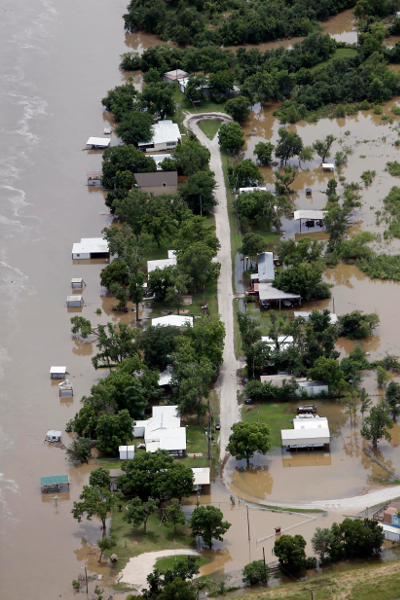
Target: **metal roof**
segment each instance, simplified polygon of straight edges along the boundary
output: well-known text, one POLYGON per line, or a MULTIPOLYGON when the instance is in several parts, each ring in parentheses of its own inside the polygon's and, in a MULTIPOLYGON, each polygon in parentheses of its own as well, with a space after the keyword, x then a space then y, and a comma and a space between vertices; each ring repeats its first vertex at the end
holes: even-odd
POLYGON ((72 296, 67 296, 67 303, 72 302, 82 302, 83 296, 81 295, 70 295, 72 296))
POLYGON ((72 254, 98 253, 109 253, 109 248, 107 240, 103 238, 81 238, 80 243, 73 243, 72 254))
POLYGON ((178 80, 187 77, 189 77, 189 73, 186 72, 180 69, 174 69, 174 70, 164 73, 164 77, 166 77, 172 80, 178 80))
POLYGON ((268 280, 273 281, 275 277, 274 256, 272 252, 265 252, 257 255, 258 277, 260 282, 268 280))
POLYGON ((323 163, 322 166, 323 169, 334 169, 334 166, 336 166, 332 163, 323 163))
POLYGON ((178 125, 170 120, 163 120, 154 124, 152 127, 153 134, 152 139, 148 142, 138 142, 138 147, 142 146, 146 146, 150 143, 152 143, 156 145, 159 144, 171 142, 177 142, 181 140, 181 136, 180 131, 178 125))
POLYGON ((158 383, 160 387, 164 386, 169 385, 172 379, 173 372, 173 368, 169 365, 166 370, 162 371, 159 375, 159 379, 158 383))
POLYGON ((50 374, 57 373, 66 373, 67 366, 51 366, 50 369, 50 374))
POLYGON ((92 137, 90 137, 85 145, 90 146, 107 147, 110 145, 110 141, 112 141, 108 138, 92 137))
POLYGON ((152 319, 152 326, 175 326, 180 327, 188 323, 193 327, 193 317, 184 315, 170 315, 166 316, 152 319))
POLYGON ((299 295, 285 292, 273 287, 268 283, 259 283, 259 300, 292 300, 301 298, 299 295))
POLYGON ((61 431, 53 430, 48 430, 47 432, 47 436, 52 437, 61 437, 62 433, 61 431))
POLYGON ((329 428, 323 427, 325 428, 320 428, 310 429, 306 428, 302 429, 297 429, 281 430, 281 438, 283 441, 283 438, 290 441, 299 441, 307 439, 316 439, 314 440, 330 439, 330 435, 329 428))
POLYGON ((148 274, 157 268, 162 269, 166 267, 171 266, 176 266, 177 262, 176 256, 172 258, 169 258, 165 259, 148 261, 147 264, 147 268, 148 274))
POLYGON ((211 468, 208 467, 204 468, 192 468, 192 471, 194 475, 194 485, 209 485, 210 483, 210 469, 211 468))
POLYGON ((160 448, 168 451, 181 450, 186 450, 186 427, 176 427, 170 428, 160 429, 152 433, 152 435, 145 439, 146 451, 154 452, 160 448))
POLYGON ((41 486, 50 485, 56 485, 65 484, 69 483, 69 480, 68 475, 56 475, 58 476, 53 476, 41 477, 41 486))
POLYGON ((294 220, 306 219, 313 220, 321 220, 323 219, 326 212, 327 211, 319 210, 296 210, 298 211, 294 211, 294 220))
POLYGON ((178 175, 176 171, 164 171, 160 171, 147 173, 134 173, 137 184, 139 188, 151 187, 160 186, 160 187, 167 186, 178 186, 178 175))
POLYGON ((83 278, 72 278, 71 281, 71 283, 83 283, 83 278))
POLYGON ((293 419, 293 423, 294 429, 329 429, 328 422, 327 418, 318 416, 318 415, 307 414, 305 415, 298 415, 293 419))

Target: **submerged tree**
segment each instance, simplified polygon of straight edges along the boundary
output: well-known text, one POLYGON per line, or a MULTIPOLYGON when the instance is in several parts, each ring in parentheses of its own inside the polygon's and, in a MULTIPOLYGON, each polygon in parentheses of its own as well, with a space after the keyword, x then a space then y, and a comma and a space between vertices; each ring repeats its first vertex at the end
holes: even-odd
POLYGON ((264 454, 268 452, 271 446, 270 431, 270 427, 265 424, 237 422, 232 427, 232 433, 229 438, 229 442, 226 448, 237 460, 247 459, 247 467, 250 463, 250 458, 257 452, 264 454))
POLYGON ((372 447, 376 450, 379 439, 383 439, 389 441, 391 440, 391 436, 388 430, 393 427, 393 421, 390 419, 388 405, 382 401, 378 405, 372 407, 369 415, 365 419, 365 423, 360 432, 363 438, 369 441, 372 441, 372 447))

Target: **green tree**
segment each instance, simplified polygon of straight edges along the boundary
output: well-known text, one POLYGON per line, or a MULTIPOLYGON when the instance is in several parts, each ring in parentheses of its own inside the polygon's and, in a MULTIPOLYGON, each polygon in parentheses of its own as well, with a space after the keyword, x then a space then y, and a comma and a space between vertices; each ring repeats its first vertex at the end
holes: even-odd
POLYGON ((204 75, 200 74, 190 74, 185 90, 186 96, 192 101, 200 101, 204 100, 204 94, 203 90, 208 84, 208 80, 204 75))
POLYGON ((235 80, 235 76, 234 73, 228 70, 222 70, 215 73, 211 73, 209 77, 209 81, 211 88, 223 94, 224 94, 228 91, 233 89, 233 85, 235 80))
POLYGON ((381 401, 378 405, 371 408, 370 413, 365 419, 364 425, 360 432, 362 437, 367 440, 372 441, 372 445, 376 450, 379 439, 383 439, 389 441, 391 440, 391 436, 388 430, 393 427, 393 421, 390 419, 388 406, 385 402, 381 401))
POLYGON ((161 327, 149 326, 143 332, 139 341, 140 348, 143 353, 143 362, 147 365, 149 369, 156 369, 163 372, 172 362, 171 355, 177 350, 177 336, 181 334, 180 329, 174 326, 165 326, 161 327))
POLYGON ((125 461, 122 465, 122 470, 126 473, 117 478, 117 484, 118 488, 123 490, 128 495, 138 494, 141 499, 145 501, 152 495, 157 474, 167 469, 170 469, 174 459, 165 451, 158 450, 154 453, 144 452, 137 453, 133 459, 125 461))
POLYGON ((307 376, 309 379, 326 381, 332 390, 337 391, 343 390, 347 388, 344 377, 344 373, 340 368, 339 362, 335 359, 322 356, 315 361, 314 366, 307 371, 307 376))
POLYGON ((133 84, 129 83, 120 86, 116 86, 113 90, 108 91, 107 95, 101 101, 106 110, 112 112, 115 121, 119 122, 122 118, 124 114, 135 109, 136 104, 135 99, 137 92, 133 84))
POLYGON ((290 165, 286 166, 283 166, 279 172, 278 170, 274 171, 275 180, 275 187, 278 194, 290 194, 294 192, 289 186, 294 182, 299 173, 297 168, 290 165))
POLYGON ((301 167, 301 163, 308 162, 312 161, 313 160, 314 154, 314 148, 311 146, 305 146, 301 151, 299 155, 299 167, 301 167))
MULTIPOLYGON (((175 103, 173 98, 174 92, 173 86, 166 82, 153 82, 144 87, 140 97, 144 104, 150 114, 158 114, 163 120, 166 117, 173 117, 175 110, 175 103)), ((143 141, 149 141, 144 139, 143 139, 143 141)))
POLYGON ((197 358, 194 353, 187 339, 186 344, 181 344, 179 352, 175 354, 174 359, 175 368, 171 384, 177 402, 179 407, 180 414, 189 413, 195 411, 198 416, 198 425, 201 421, 201 415, 205 413, 206 407, 203 403, 203 398, 207 398, 209 394, 209 386, 215 374, 213 366, 210 360, 205 357, 197 358))
POLYGON ((234 166, 230 175, 230 179, 236 189, 243 187, 250 187, 257 186, 263 182, 263 177, 257 164, 256 164, 250 159, 244 159, 243 161, 234 166))
POLYGON ((383 388, 385 388, 387 384, 390 380, 390 376, 386 369, 380 365, 378 365, 377 368, 377 381, 378 387, 383 388))
POLYGON ((243 236, 242 241, 242 245, 239 251, 243 256, 249 256, 252 260, 256 258, 258 254, 267 251, 268 245, 260 234, 249 232, 243 236))
POLYGON ((303 143, 300 136, 294 132, 291 132, 285 129, 281 128, 278 131, 279 138, 278 143, 275 149, 275 155, 280 159, 282 163, 286 165, 287 161, 291 158, 300 154, 303 149, 303 143))
POLYGON ((394 422, 397 422, 397 418, 400 414, 400 384, 394 381, 391 381, 388 386, 386 390, 385 399, 390 409, 391 414, 394 422))
POLYGON ((278 244, 275 251, 281 261, 287 266, 297 266, 303 263, 312 263, 320 259, 324 248, 323 242, 319 242, 316 240, 312 240, 308 236, 301 239, 296 243, 294 239, 290 239, 282 241, 278 244))
POLYGON ((152 490, 152 494, 162 499, 165 498, 176 498, 180 501, 184 497, 188 497, 193 491, 193 487, 194 477, 192 469, 182 464, 178 464, 175 462, 167 469, 158 473, 155 478, 152 490))
POLYGON ((184 304, 184 295, 188 293, 189 286, 191 285, 191 278, 186 274, 175 269, 172 275, 171 286, 167 288, 166 301, 172 304, 176 308, 178 316, 180 313, 180 309, 184 304))
POLYGON ((111 481, 110 476, 110 470, 100 467, 91 471, 89 478, 89 484, 93 487, 103 489, 109 489, 111 481))
POLYGON ((254 343, 261 339, 261 330, 258 321, 253 318, 248 313, 244 313, 238 312, 237 316, 238 320, 239 328, 242 340, 242 345, 244 349, 251 347, 254 343))
POLYGON ((233 122, 231 123, 223 123, 218 131, 218 141, 220 146, 222 150, 225 150, 231 153, 238 149, 242 148, 245 143, 243 131, 238 123, 233 122))
POLYGON ((323 140, 318 140, 313 144, 313 148, 314 148, 318 156, 320 156, 323 163, 330 155, 330 150, 332 145, 336 138, 332 134, 328 134, 323 140))
POLYGON ((304 300, 329 298, 331 296, 330 285, 322 281, 322 274, 325 266, 321 263, 315 262, 313 263, 303 263, 289 268, 279 273, 275 278, 273 285, 278 289, 291 293, 300 295, 304 300))
POLYGON ((326 230, 329 235, 329 239, 328 250, 331 251, 335 249, 342 242, 348 226, 348 211, 338 205, 334 205, 328 209, 324 216, 324 222, 326 230))
POLYGON ((100 452, 105 452, 109 454, 116 455, 118 452, 118 447, 121 445, 126 445, 128 441, 132 439, 133 434, 132 432, 133 422, 128 410, 124 409, 119 412, 115 415, 105 414, 101 415, 98 421, 97 428, 97 447, 100 452))
POLYGON ((102 524, 103 532, 106 528, 106 520, 107 516, 113 509, 115 502, 115 497, 109 490, 100 490, 97 488, 90 486, 84 486, 82 492, 79 497, 82 502, 74 501, 71 512, 73 516, 80 523, 85 514, 87 520, 91 520, 93 516, 99 518, 102 524))
POLYGON ((223 540, 223 536, 230 527, 232 525, 228 522, 223 520, 223 512, 218 508, 211 505, 201 506, 195 508, 190 519, 191 535, 192 538, 202 537, 205 544, 211 548, 213 539, 221 541, 223 540))
POLYGON ((144 527, 144 534, 148 533, 147 532, 147 523, 149 516, 157 511, 158 507, 158 502, 151 498, 149 498, 147 502, 143 502, 139 497, 137 497, 130 501, 126 505, 126 512, 122 519, 137 528, 143 523, 144 527))
POLYGON ((97 541, 97 545, 100 550, 100 554, 98 562, 100 563, 104 552, 107 550, 111 550, 117 546, 117 543, 112 536, 108 537, 106 536, 101 539, 97 541))
POLYGON ((115 283, 125 286, 128 284, 128 274, 127 265, 122 261, 116 259, 101 271, 100 276, 100 284, 109 290, 111 286, 115 283))
POLYGON ((360 391, 360 410, 362 417, 362 425, 364 425, 364 413, 371 409, 370 408, 372 403, 372 402, 371 398, 370 398, 365 389, 366 388, 362 388, 360 391))
POLYGON ((116 135, 120 138, 127 144, 136 144, 139 142, 149 142, 153 137, 152 126, 154 121, 153 117, 150 113, 133 111, 124 114, 119 125, 116 128, 116 135))
POLYGON ((67 448, 66 453, 69 461, 78 464, 84 462, 88 463, 91 455, 91 449, 95 442, 88 438, 81 438, 77 440, 73 440, 69 447, 67 448))
POLYGON ((248 467, 251 459, 256 452, 263 454, 267 453, 271 446, 270 431, 270 427, 265 424, 237 422, 232 427, 232 433, 229 438, 229 442, 226 449, 229 452, 238 460, 246 459, 248 467))
POLYGON ((177 163, 179 171, 184 175, 192 175, 198 172, 207 170, 210 157, 210 151, 196 139, 190 139, 190 138, 182 143, 179 143, 175 149, 174 154, 174 159, 177 163))
POLYGON ((315 554, 319 557, 320 561, 324 561, 324 560, 329 554, 330 548, 333 544, 335 539, 333 534, 329 528, 323 528, 317 527, 314 535, 311 540, 312 546, 315 554))
POLYGON ((361 311, 357 310, 350 313, 340 316, 338 320, 340 329, 340 335, 352 339, 361 339, 370 336, 373 330, 379 325, 380 321, 379 317, 376 313, 366 314, 361 311))
POLYGON ((253 153, 257 158, 258 162, 263 165, 269 165, 272 161, 272 154, 275 147, 272 143, 268 142, 258 142, 255 147, 253 153))
POLYGON ((195 294, 200 286, 204 288, 206 284, 217 279, 220 268, 220 263, 212 262, 215 254, 211 248, 202 242, 197 242, 183 251, 178 253, 177 260, 178 268, 185 273, 192 280, 195 294))
POLYGON ((192 212, 200 215, 211 212, 214 207, 217 203, 214 194, 216 184, 213 173, 209 171, 199 171, 191 176, 180 185, 180 191, 192 212))
POLYGON ((236 122, 242 123, 246 120, 250 113, 250 103, 248 99, 243 96, 238 96, 235 98, 233 98, 227 101, 225 105, 225 109, 226 113, 232 117, 236 122))
POLYGON ((172 523, 174 527, 174 533, 176 533, 176 526, 180 524, 183 525, 186 523, 186 518, 181 505, 178 499, 172 498, 169 506, 166 507, 165 511, 166 517, 168 522, 172 523))
POLYGON ((162 600, 196 600, 196 590, 191 586, 189 582, 183 580, 178 578, 174 578, 171 582, 167 584, 164 588, 161 596, 162 600))
POLYGON ((255 585, 261 583, 266 584, 269 577, 269 569, 268 565, 264 565, 264 560, 255 560, 248 564, 243 568, 243 576, 242 581, 250 585, 255 585))
POLYGON ((283 534, 275 543, 274 548, 274 554, 278 557, 280 566, 284 575, 305 572, 307 564, 307 559, 305 551, 306 542, 302 535, 291 536, 287 534, 283 534))
POLYGON ((191 214, 189 217, 184 219, 178 230, 172 246, 178 251, 186 251, 194 242, 201 242, 210 247, 214 253, 215 257, 220 247, 219 241, 215 234, 215 228, 209 224, 207 217, 191 214))
POLYGON ((195 319, 193 327, 186 325, 183 330, 184 335, 190 342, 190 347, 193 351, 196 359, 199 360, 203 357, 208 359, 214 369, 223 364, 223 353, 225 333, 225 325, 218 314, 208 315, 201 318, 195 319))

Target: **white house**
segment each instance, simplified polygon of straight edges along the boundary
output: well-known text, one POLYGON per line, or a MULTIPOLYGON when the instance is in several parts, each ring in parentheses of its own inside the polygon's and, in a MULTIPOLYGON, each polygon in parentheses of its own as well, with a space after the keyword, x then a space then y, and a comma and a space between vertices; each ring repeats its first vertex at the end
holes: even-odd
POLYGON ((152 319, 152 326, 172 326, 181 327, 187 323, 193 328, 193 317, 185 315, 168 315, 166 316, 152 319))
POLYGON ((301 414, 293 418, 293 425, 294 429, 319 429, 323 428, 328 429, 329 427, 327 418, 312 414, 301 414))
POLYGON ((87 142, 86 144, 86 148, 89 149, 103 149, 107 148, 110 144, 111 140, 108 138, 90 137, 87 142))
POLYGON ((148 142, 138 142, 138 149, 146 152, 169 150, 174 149, 181 139, 180 129, 178 125, 170 120, 161 120, 152 126, 153 135, 151 140, 148 142))
POLYGON ((325 418, 312 415, 299 415, 293 419, 294 429, 288 430, 281 430, 281 436, 282 446, 288 448, 297 448, 318 447, 330 444, 330 433, 327 419, 325 418))
POLYGON ((189 73, 186 72, 180 69, 175 69, 168 72, 164 73, 163 77, 163 81, 165 82, 172 83, 189 77, 189 73))
POLYGON ((133 429, 133 433, 134 437, 143 437, 147 452, 154 452, 159 449, 163 449, 172 454, 176 454, 183 455, 186 451, 186 427, 180 427, 180 418, 177 412, 177 406, 154 406, 152 410, 152 417, 146 420, 137 421, 133 429))
POLYGON ((57 430, 48 430, 46 436, 46 441, 51 442, 59 442, 61 439, 62 432, 57 430))
POLYGON ((334 172, 334 164, 332 163, 323 163, 322 165, 322 169, 323 171, 327 171, 334 172))
POLYGON ((72 253, 72 260, 78 260, 109 257, 109 248, 107 240, 103 238, 82 238, 80 242, 73 244, 72 253))
POLYGON ((169 266, 176 266, 177 262, 176 255, 176 250, 168 250, 168 258, 166 259, 147 261, 147 268, 148 274, 157 268, 162 269, 169 266))
POLYGON ((82 289, 85 287, 85 283, 83 279, 84 278, 72 278, 71 281, 71 288, 74 289, 82 289))

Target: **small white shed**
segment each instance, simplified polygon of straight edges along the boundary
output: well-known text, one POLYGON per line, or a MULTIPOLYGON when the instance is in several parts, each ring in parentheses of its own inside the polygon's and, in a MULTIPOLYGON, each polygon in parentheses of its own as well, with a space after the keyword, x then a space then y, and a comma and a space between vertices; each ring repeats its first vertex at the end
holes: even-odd
POLYGON ((64 379, 66 374, 66 366, 51 366, 50 369, 50 375, 51 379, 64 379))
POLYGON ((83 289, 86 285, 83 279, 84 278, 72 278, 71 281, 71 288, 74 289, 83 289))
POLYGON ((332 163, 323 163, 322 165, 322 169, 323 171, 327 171, 334 172, 334 164, 332 163))
POLYGON ((111 140, 109 138, 91 137, 87 140, 86 147, 88 149, 103 149, 107 148, 110 144, 111 140))
POLYGON ((48 430, 47 433, 46 437, 46 441, 51 442, 57 442, 61 441, 61 437, 62 433, 61 431, 53 430, 48 430))
POLYGON ((386 539, 391 541, 400 542, 400 528, 389 525, 385 523, 381 524, 385 538, 386 539))
POLYGON ((135 446, 133 445, 126 445, 124 446, 119 446, 119 454, 120 460, 132 459, 134 458, 135 450, 135 446))
POLYGON ((67 300, 66 303, 68 308, 73 307, 82 307, 84 304, 83 296, 79 295, 73 295, 71 296, 67 296, 67 300))

